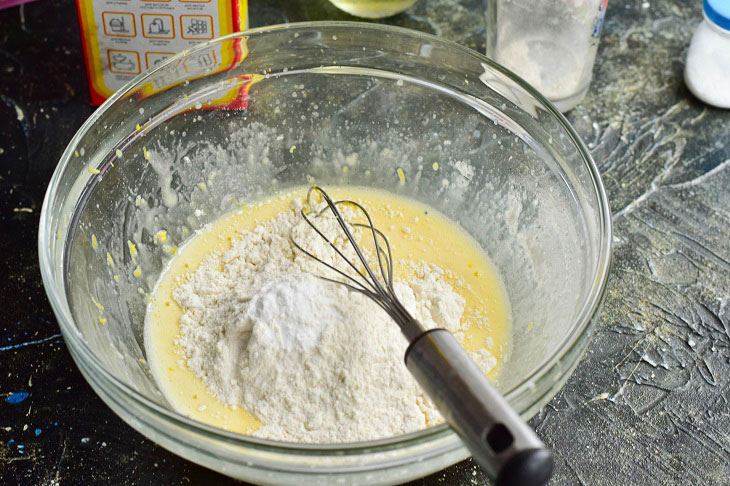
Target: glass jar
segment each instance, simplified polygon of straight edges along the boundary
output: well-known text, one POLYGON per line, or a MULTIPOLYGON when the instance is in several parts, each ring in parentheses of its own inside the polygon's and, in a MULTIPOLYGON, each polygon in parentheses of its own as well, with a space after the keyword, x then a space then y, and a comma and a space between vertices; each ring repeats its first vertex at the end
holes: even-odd
POLYGON ((542 0, 538 2, 531 0, 487 0, 487 56, 524 78, 562 111, 570 110, 585 97, 592 77, 592 71, 608 0, 542 0))

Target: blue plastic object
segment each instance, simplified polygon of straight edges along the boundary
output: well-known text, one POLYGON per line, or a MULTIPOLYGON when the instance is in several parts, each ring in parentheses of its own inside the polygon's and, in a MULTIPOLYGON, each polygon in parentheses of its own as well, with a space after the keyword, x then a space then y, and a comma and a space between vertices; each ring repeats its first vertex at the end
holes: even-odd
POLYGON ((726 30, 730 30, 730 0, 704 0, 703 8, 705 14, 710 21, 719 27, 726 30))

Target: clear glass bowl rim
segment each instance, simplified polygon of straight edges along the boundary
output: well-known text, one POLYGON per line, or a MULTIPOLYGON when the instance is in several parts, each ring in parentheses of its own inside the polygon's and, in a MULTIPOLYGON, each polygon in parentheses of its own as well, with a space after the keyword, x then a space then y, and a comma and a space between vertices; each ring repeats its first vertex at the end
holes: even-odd
POLYGON ((222 41, 276 32, 312 29, 343 28, 386 32, 396 35, 412 37, 416 36, 475 59, 507 77, 522 88, 556 119, 580 154, 591 177, 594 193, 599 203, 599 229, 598 267, 594 277, 592 287, 569 333, 555 350, 534 372, 505 394, 507 401, 512 400, 551 372, 573 348, 589 337, 590 330, 604 293, 611 262, 612 229, 610 208, 598 168, 584 144, 567 120, 548 100, 519 76, 477 52, 455 42, 410 29, 374 23, 334 21, 318 21, 274 25, 249 29, 205 42, 165 60, 152 70, 137 76, 103 103, 83 124, 68 144, 50 181, 42 206, 39 227, 39 256, 42 279, 50 302, 58 321, 66 344, 75 351, 86 364, 117 392, 164 421, 215 440, 284 454, 331 454, 336 451, 341 456, 390 451, 425 443, 430 440, 456 434, 447 424, 395 437, 365 442, 329 444, 305 444, 274 441, 225 431, 193 420, 153 402, 107 371, 103 364, 89 348, 76 328, 65 293, 65 289, 57 286, 53 274, 55 262, 51 251, 50 240, 53 236, 49 232, 54 215, 51 210, 51 204, 56 201, 61 177, 80 141, 107 109, 146 81, 152 74, 181 59, 222 41))

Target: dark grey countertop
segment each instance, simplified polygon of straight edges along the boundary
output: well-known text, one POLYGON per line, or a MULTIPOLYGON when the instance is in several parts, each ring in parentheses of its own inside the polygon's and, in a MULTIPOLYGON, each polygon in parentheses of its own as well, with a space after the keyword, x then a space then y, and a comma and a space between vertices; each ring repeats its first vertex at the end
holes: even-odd
MULTIPOLYGON (((730 238, 730 112, 707 108, 692 97, 682 82, 683 59, 693 30, 701 17, 701 1, 611 0, 590 93, 568 116, 590 148, 604 178, 614 217, 614 263, 603 308, 589 351, 565 387, 531 422, 558 459, 553 484, 730 484, 730 238)), ((0 252, 0 381, 0 484, 170 484, 201 483, 234 484, 231 480, 179 458, 142 437, 114 415, 90 389, 71 360, 43 290, 38 269, 36 245, 38 217, 45 188, 66 143, 93 109, 87 104, 87 91, 74 4, 69 0, 48 0, 0 11, 0 252)), ((384 21, 433 33, 483 51, 485 31, 481 0, 421 0, 407 12, 384 21)), ((323 0, 250 0, 251 26, 307 20, 350 19, 323 0)), ((413 484, 481 484, 486 478, 469 460, 413 484)))

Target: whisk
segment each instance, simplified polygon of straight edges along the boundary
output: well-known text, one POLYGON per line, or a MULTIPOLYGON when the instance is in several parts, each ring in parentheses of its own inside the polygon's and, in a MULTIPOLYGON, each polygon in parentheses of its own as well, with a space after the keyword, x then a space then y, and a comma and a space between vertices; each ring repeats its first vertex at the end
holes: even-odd
POLYGON ((323 189, 314 185, 307 193, 308 202, 315 192, 328 205, 318 213, 308 214, 305 207, 300 213, 311 228, 334 250, 345 266, 341 267, 326 262, 300 245, 292 235, 290 239, 295 248, 335 272, 332 277, 320 277, 366 295, 386 311, 399 327, 409 342, 405 355, 405 364, 448 422, 457 432, 476 460, 499 485, 541 485, 547 483, 552 472, 553 462, 551 453, 533 431, 510 406, 466 353, 450 332, 444 329, 425 330, 421 323, 412 317, 396 296, 393 286, 393 260, 390 244, 384 234, 374 226, 372 219, 364 207, 355 201, 343 200, 333 201, 323 189), (330 210, 357 255, 357 261, 352 261, 316 226, 315 219, 330 210), (376 271, 371 268, 363 251, 357 244, 351 228, 361 228, 374 245, 373 259, 377 261, 376 271), (354 208, 364 216, 363 223, 347 222, 338 208, 345 205, 354 208))

